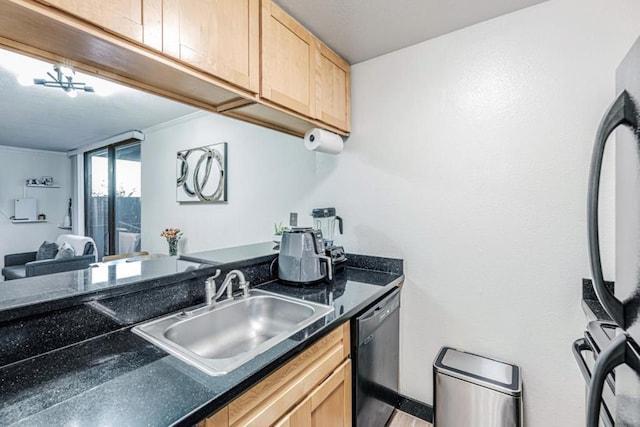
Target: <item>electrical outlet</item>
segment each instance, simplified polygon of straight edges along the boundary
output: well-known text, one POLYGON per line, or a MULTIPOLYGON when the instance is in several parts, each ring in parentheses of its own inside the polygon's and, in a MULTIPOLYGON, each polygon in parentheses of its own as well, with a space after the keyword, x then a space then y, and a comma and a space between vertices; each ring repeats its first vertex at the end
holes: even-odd
POLYGON ((297 212, 291 212, 290 214, 289 221, 289 225, 293 227, 296 227, 298 224, 298 216, 297 212))

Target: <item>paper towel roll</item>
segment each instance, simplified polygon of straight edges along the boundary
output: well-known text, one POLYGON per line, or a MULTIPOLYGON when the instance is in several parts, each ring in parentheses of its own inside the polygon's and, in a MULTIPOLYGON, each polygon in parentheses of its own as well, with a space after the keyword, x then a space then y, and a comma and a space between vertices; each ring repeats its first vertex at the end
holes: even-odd
POLYGON ((343 150, 344 144, 341 136, 326 130, 318 128, 313 128, 306 132, 304 139, 305 146, 308 150, 313 151, 330 154, 338 154, 343 150))

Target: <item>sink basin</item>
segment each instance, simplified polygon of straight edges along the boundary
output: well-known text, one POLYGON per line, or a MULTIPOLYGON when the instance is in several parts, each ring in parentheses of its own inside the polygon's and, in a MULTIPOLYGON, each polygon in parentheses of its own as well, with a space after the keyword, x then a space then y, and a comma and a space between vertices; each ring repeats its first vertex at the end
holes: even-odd
POLYGON ((331 312, 333 307, 283 296, 260 290, 252 290, 247 298, 240 298, 228 302, 224 301, 213 307, 208 306, 163 317, 134 327, 132 331, 173 355, 211 375, 223 375, 263 352, 331 312))

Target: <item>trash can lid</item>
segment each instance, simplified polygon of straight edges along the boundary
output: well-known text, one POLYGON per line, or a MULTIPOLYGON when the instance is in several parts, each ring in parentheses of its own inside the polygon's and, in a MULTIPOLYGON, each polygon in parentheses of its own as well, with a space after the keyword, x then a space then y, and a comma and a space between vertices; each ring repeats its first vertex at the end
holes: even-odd
POLYGON ((447 347, 443 347, 438 354, 434 363, 434 371, 441 373, 484 387, 514 396, 520 396, 522 387, 519 367, 515 365, 447 347))

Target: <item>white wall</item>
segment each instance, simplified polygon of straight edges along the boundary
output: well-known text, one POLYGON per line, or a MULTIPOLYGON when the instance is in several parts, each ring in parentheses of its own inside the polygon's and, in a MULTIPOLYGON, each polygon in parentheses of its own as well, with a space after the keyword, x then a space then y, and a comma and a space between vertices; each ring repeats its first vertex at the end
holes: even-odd
POLYGON ((186 253, 272 240, 274 222, 288 223, 288 212, 297 210, 301 216, 310 214, 299 210, 305 196, 315 187, 315 155, 305 149, 301 139, 211 113, 201 112, 182 120, 152 129, 145 130, 146 138, 142 145, 142 249, 152 252, 167 253, 168 249, 166 241, 159 235, 166 227, 178 227, 185 233, 179 253, 186 253), (181 150, 213 144, 220 142, 228 142, 228 204, 177 204, 176 199, 176 153, 181 150))
POLYGON ((68 200, 72 195, 71 182, 71 163, 65 153, 23 149, 11 147, 0 146, 0 212, 0 258, 3 266, 6 253, 17 253, 37 250, 41 243, 45 240, 55 240, 57 236, 69 232, 56 228, 62 223, 68 207, 68 200), (45 213, 48 223, 22 224, 13 224, 7 217, 14 216, 14 199, 24 197, 37 199, 38 213, 45 213), (25 193, 24 185, 27 178, 39 178, 43 176, 52 176, 56 185, 60 185, 60 189, 50 188, 27 188, 25 193))
MULTIPOLYGON (((440 346, 447 345, 514 362, 523 368, 526 421, 528 426, 583 426, 584 383, 571 353, 571 342, 582 335, 586 321, 580 307, 581 277, 589 277, 585 223, 587 174, 592 142, 600 117, 614 96, 614 70, 640 32, 640 2, 633 0, 554 0, 355 65, 352 69, 353 132, 341 157, 318 156, 317 173, 319 184, 313 199, 314 205, 334 205, 346 221, 343 242, 349 251, 404 258, 407 278, 402 297, 401 352, 401 393, 432 403, 432 362, 440 346)), ((611 254, 611 209, 603 215, 608 226, 605 249, 611 254)), ((610 183, 603 203, 611 205, 613 189, 610 183)), ((608 275, 612 268, 612 255, 607 256, 608 275)))

